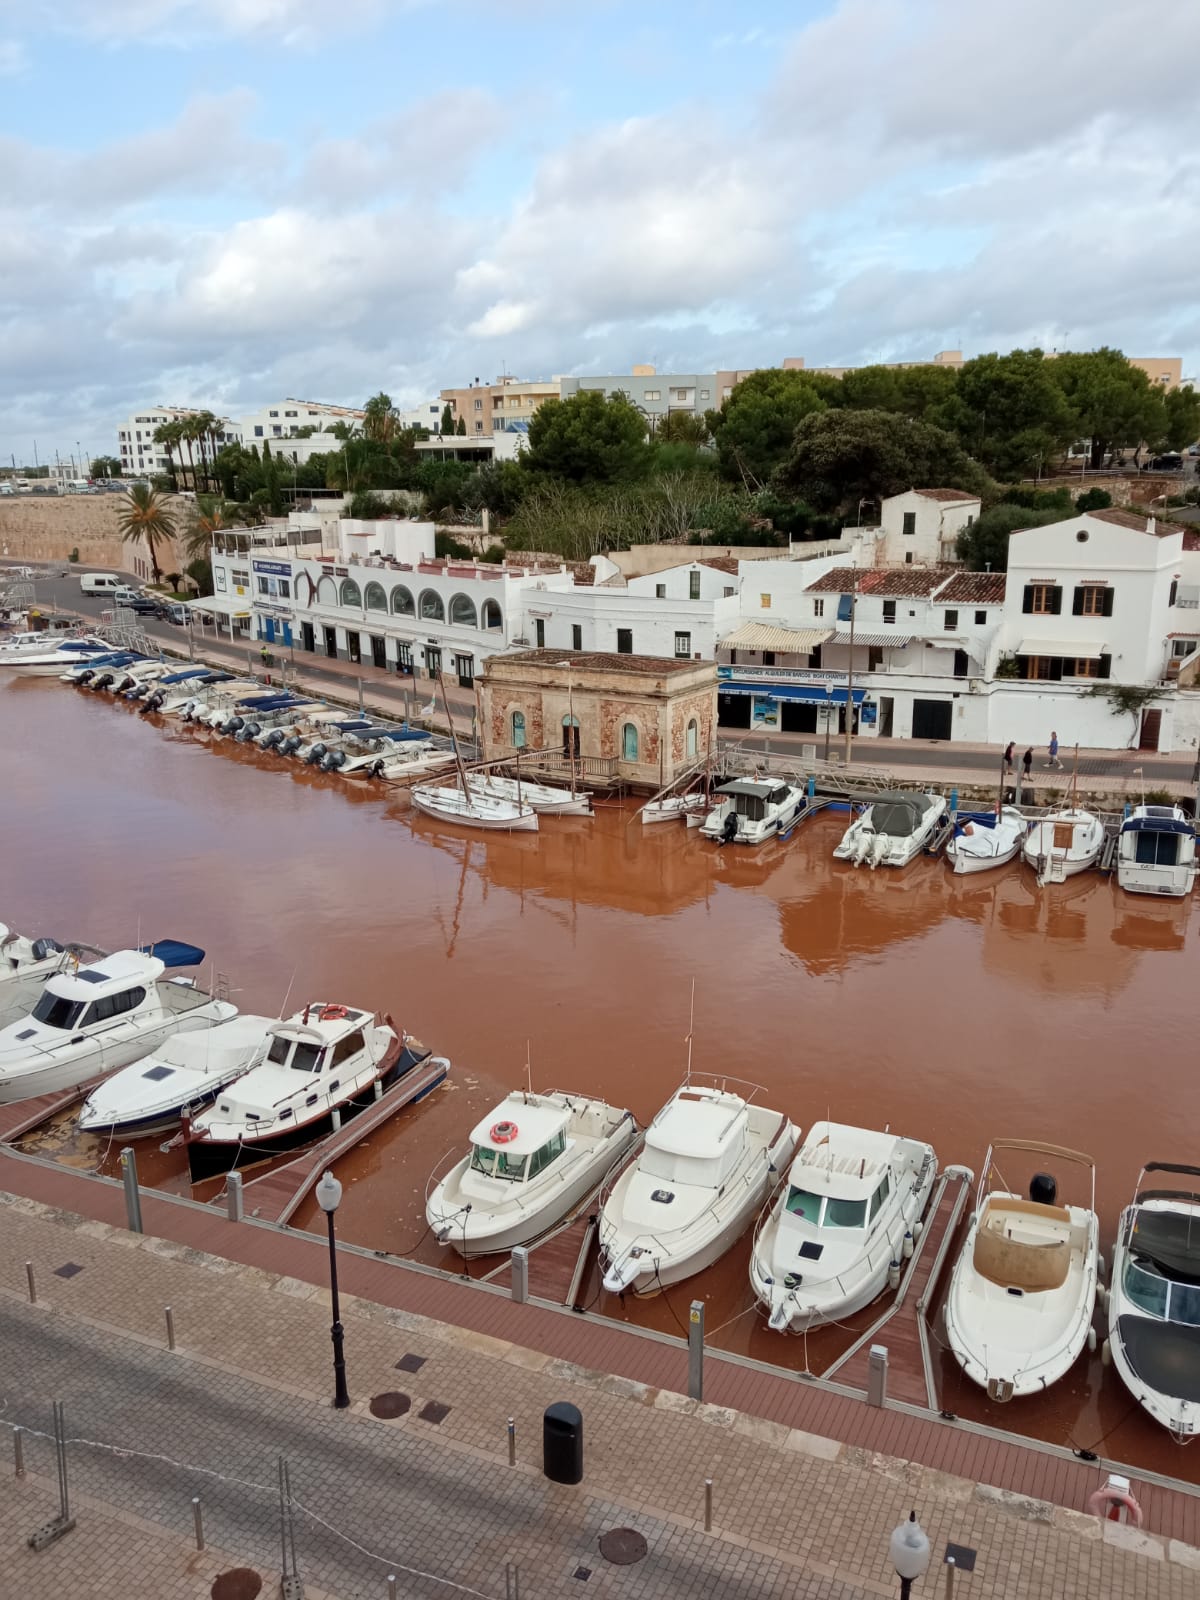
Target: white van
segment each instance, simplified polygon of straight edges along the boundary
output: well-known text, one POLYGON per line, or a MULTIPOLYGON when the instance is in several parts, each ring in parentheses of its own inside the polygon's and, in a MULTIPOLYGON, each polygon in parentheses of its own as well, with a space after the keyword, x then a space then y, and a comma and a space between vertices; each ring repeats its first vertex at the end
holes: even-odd
POLYGON ((121 586, 120 580, 113 574, 91 573, 82 575, 80 581, 81 591, 85 594, 106 594, 113 595, 121 586))

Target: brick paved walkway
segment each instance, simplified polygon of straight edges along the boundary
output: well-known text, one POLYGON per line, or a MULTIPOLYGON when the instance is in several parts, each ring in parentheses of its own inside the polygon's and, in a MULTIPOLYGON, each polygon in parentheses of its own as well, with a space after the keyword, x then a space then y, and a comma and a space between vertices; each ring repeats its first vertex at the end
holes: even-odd
MULTIPOLYGON (((120 1553, 143 1554, 164 1579, 148 1596, 208 1595, 214 1566, 198 1568, 186 1541, 193 1493, 205 1500, 209 1541, 275 1581, 279 1568, 274 1484, 278 1451, 288 1454, 296 1498, 371 1551, 499 1597, 507 1559, 520 1559, 525 1597, 583 1593, 575 1571, 589 1568, 588 1593, 657 1597, 790 1595, 841 1600, 896 1593, 884 1554, 888 1530, 915 1506, 939 1559, 948 1539, 977 1548, 980 1567, 959 1592, 975 1597, 1148 1596, 1148 1600, 1200 1598, 1200 1571, 1185 1548, 1113 1533, 1078 1513, 1003 1498, 967 1482, 621 1380, 605 1378, 462 1330, 356 1300, 344 1306, 353 1413, 332 1412, 327 1298, 312 1286, 17 1201, 3 1210, 0 1313, 5 1423, 46 1427, 50 1398, 65 1400, 70 1435, 148 1451, 260 1486, 261 1492, 168 1464, 75 1447, 72 1483, 103 1506, 81 1512, 80 1530, 43 1557, 23 1553, 22 1538, 52 1510, 53 1465, 47 1445, 31 1440, 17 1519, 5 1503, 2 1571, 20 1572, 21 1600, 71 1594, 68 1579, 94 1519, 107 1551, 84 1595, 141 1600, 143 1590, 120 1586, 120 1553), (578 1490, 550 1486, 540 1475, 540 1412, 558 1398, 575 1401, 585 1416, 586 1480, 578 1490), (635 1567, 609 1567, 597 1553, 598 1533, 622 1525, 642 1531, 651 1553, 635 1567), (405 1392, 412 1408, 397 1422, 375 1421, 365 1402, 385 1389, 405 1392), (702 1531, 703 1478, 715 1478, 716 1533, 702 1531), (39 1306, 24 1305, 24 1260, 38 1262, 39 1306), (520 1464, 507 1467, 506 1416, 517 1417, 520 1464), (163 1306, 173 1307, 179 1350, 165 1351, 163 1306), (451 1408, 440 1424, 417 1415, 431 1399, 451 1408), (68 1262, 83 1269, 66 1279, 52 1273, 68 1262), (406 1357, 420 1358, 416 1371, 396 1370, 406 1357), (121 1515, 141 1520, 114 1534, 121 1515)), ((388 1561, 373 1559, 302 1516, 297 1539, 305 1581, 342 1599, 383 1594, 388 1561)), ((401 1594, 444 1598, 451 1588, 402 1575, 401 1594)))

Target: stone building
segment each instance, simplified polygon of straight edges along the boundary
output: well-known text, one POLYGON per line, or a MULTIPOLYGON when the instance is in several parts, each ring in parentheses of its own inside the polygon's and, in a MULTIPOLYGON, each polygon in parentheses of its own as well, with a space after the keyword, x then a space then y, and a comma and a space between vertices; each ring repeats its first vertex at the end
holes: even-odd
POLYGON ((484 759, 500 759, 520 750, 545 753, 544 764, 568 770, 573 747, 583 777, 616 779, 654 791, 671 782, 682 769, 704 756, 715 736, 717 675, 714 663, 620 654, 533 650, 489 657, 480 681, 484 759))

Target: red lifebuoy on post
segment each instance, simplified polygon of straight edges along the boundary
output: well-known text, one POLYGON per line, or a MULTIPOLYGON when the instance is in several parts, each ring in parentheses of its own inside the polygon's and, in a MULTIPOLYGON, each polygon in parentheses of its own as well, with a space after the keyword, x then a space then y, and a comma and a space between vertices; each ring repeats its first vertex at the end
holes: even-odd
POLYGON ((514 1122, 503 1120, 493 1125, 489 1131, 489 1137, 494 1144, 506 1144, 513 1141, 517 1136, 519 1130, 514 1122))
POLYGON ((1123 1506, 1128 1511, 1135 1528, 1142 1528, 1143 1516, 1140 1506, 1130 1492, 1105 1483, 1089 1497, 1087 1504, 1088 1513, 1103 1519, 1119 1520, 1119 1508, 1123 1506))

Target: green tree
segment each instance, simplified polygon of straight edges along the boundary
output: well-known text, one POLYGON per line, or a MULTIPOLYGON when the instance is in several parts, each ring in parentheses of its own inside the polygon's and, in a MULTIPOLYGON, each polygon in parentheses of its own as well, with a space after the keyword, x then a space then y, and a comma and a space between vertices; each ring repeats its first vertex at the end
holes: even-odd
POLYGON ((212 570, 211 563, 208 559, 197 558, 190 561, 185 568, 185 574, 195 586, 199 596, 211 595, 213 591, 212 570))
POLYGON ((603 484, 635 480, 646 474, 653 456, 646 439, 646 420, 640 411, 622 394, 606 395, 600 390, 586 390, 563 400, 550 399, 543 402, 529 421, 529 449, 519 458, 526 471, 536 475, 557 477, 571 482, 603 484))
POLYGON ((882 365, 871 365, 860 368, 847 370, 841 381, 840 404, 852 409, 875 409, 900 412, 904 410, 900 381, 901 373, 899 369, 882 365))
POLYGON ((476 514, 486 507, 492 518, 505 519, 514 515, 531 484, 531 480, 516 460, 492 461, 481 466, 464 486, 462 502, 464 509, 476 514))
POLYGON ((215 534, 231 525, 229 508, 220 497, 207 495, 198 495, 183 539, 184 550, 189 558, 207 560, 215 534))
POLYGON ((1171 450, 1182 451, 1200 438, 1200 398, 1190 384, 1167 392, 1163 396, 1165 419, 1165 429, 1164 442, 1171 450))
POLYGON ((937 412, 943 425, 951 423, 962 444, 989 470, 1002 476, 1036 475, 1076 435, 1076 417, 1055 371, 1056 361, 1046 359, 1039 349, 1013 351, 1007 355, 985 354, 966 362, 958 374, 953 396, 937 412))
POLYGON ((714 438, 723 475, 753 490, 764 486, 774 471, 787 460, 798 425, 805 417, 825 411, 827 402, 821 392, 837 394, 836 380, 817 381, 817 375, 800 371, 769 368, 754 372, 737 385, 718 411, 708 413, 707 424, 714 438))
POLYGON ((390 444, 401 430, 400 417, 389 395, 381 391, 366 402, 362 424, 362 433, 365 438, 384 444, 390 444))
POLYGON ((1057 509, 1033 510, 1023 506, 1002 502, 987 509, 957 537, 958 558, 974 570, 1003 571, 1007 569, 1009 538, 1012 532, 1062 521, 1065 513, 1057 509))
POLYGON ((822 410, 806 416, 797 427, 791 454, 775 475, 772 486, 781 497, 802 500, 819 512, 854 513, 860 499, 878 500, 914 487, 946 486, 983 494, 989 485, 986 475, 952 435, 929 424, 882 410, 822 410))
POLYGON ((175 521, 159 491, 136 483, 128 491, 118 519, 122 542, 130 544, 145 543, 149 554, 153 580, 156 584, 160 578, 159 549, 175 535, 175 521))
POLYGON ((460 416, 458 419, 455 431, 457 436, 465 436, 467 431, 465 418, 460 416))
POLYGON ((455 431, 455 419, 451 404, 447 401, 442 411, 439 431, 444 435, 453 435, 455 431))
POLYGON ((90 464, 90 475, 93 479, 110 478, 120 478, 122 474, 122 462, 116 457, 107 455, 94 458, 90 464))
POLYGON ((1090 466, 1100 468, 1111 449, 1133 446, 1164 438, 1167 432, 1166 411, 1163 394, 1154 387, 1145 371, 1131 365, 1120 351, 1106 347, 1094 352, 1061 355, 1049 364, 1075 414, 1075 435, 1091 440, 1090 466))
POLYGON ((1105 490, 1098 488, 1093 488, 1082 493, 1075 499, 1075 510, 1082 513, 1111 507, 1112 503, 1111 495, 1105 490))
POLYGON ((705 419, 690 412, 678 410, 666 414, 656 421, 653 431, 653 441, 656 445, 679 444, 695 447, 701 447, 709 443, 711 438, 705 419))

